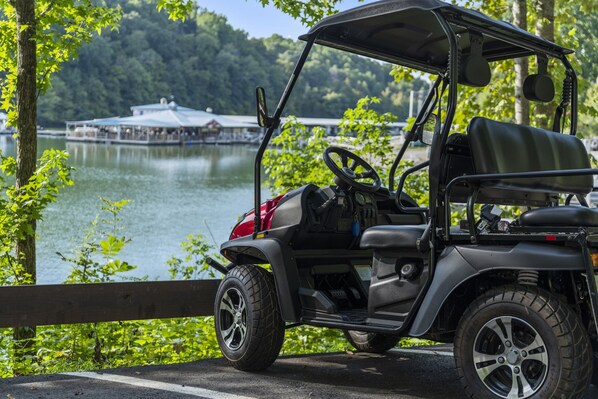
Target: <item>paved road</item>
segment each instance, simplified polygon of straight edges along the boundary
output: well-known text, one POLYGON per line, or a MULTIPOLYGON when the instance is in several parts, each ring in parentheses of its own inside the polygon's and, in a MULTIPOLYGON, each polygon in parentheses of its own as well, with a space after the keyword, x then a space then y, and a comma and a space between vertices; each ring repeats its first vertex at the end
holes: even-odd
MULTIPOLYGON (((446 352, 438 354, 427 350, 407 351, 395 350, 384 356, 355 353, 280 358, 269 370, 258 373, 243 373, 228 367, 223 359, 213 359, 178 365, 164 366, 150 366, 123 369, 105 370, 101 373, 78 373, 16 378, 0 380, 0 399, 52 399, 56 398, 113 399, 125 398, 130 399, 188 399, 194 397, 217 399, 276 398, 288 399, 309 398, 339 399, 344 398, 452 399, 465 398, 456 377, 452 356, 446 352)), ((598 390, 593 387, 587 399, 598 397, 598 390)))

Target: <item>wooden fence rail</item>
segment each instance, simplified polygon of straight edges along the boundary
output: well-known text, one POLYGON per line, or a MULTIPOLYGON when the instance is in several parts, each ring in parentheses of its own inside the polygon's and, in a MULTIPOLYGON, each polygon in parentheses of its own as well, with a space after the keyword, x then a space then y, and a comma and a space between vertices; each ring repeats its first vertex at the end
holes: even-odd
POLYGON ((0 287, 0 328, 36 325, 49 325, 148 319, 171 318, 213 315, 214 301, 220 280, 189 280, 183 281, 123 282, 86 284, 11 286, 0 287))

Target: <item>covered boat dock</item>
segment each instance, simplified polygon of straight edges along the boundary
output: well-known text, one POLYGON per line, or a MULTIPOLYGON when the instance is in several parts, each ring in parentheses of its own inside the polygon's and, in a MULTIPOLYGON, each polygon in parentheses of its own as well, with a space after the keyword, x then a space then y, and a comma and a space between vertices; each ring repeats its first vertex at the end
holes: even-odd
POLYGON ((204 144, 224 144, 258 142, 261 136, 262 130, 256 123, 235 120, 209 112, 180 107, 174 101, 167 104, 162 103, 131 107, 134 115, 126 117, 115 117, 78 121, 66 121, 66 140, 73 141, 153 145, 204 144))

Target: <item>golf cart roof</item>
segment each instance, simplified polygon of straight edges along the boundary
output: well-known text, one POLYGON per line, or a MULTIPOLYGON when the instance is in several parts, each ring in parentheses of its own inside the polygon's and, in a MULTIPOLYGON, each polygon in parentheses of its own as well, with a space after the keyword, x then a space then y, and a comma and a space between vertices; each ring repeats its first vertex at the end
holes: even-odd
POLYGON ((456 34, 460 36, 460 45, 464 55, 470 52, 470 32, 482 34, 484 39, 483 56, 489 61, 494 61, 536 54, 543 54, 559 58, 573 51, 541 38, 511 24, 493 19, 479 12, 452 5, 439 0, 382 0, 345 11, 326 18, 315 25, 307 34, 299 38, 305 41, 316 35, 315 43, 370 57, 432 73, 442 72, 446 70, 449 50, 449 43, 445 33, 435 14, 436 12, 449 23, 456 34))

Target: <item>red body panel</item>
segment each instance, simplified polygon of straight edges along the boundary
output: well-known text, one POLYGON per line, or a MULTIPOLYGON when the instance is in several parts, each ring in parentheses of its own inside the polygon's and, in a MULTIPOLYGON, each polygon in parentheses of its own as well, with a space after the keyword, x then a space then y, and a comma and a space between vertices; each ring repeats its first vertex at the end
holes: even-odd
MULTIPOLYGON (((263 231, 270 229, 274 213, 278 204, 284 195, 284 194, 272 199, 268 200, 261 205, 260 210, 261 226, 263 231)), ((245 214, 244 218, 234 228, 229 238, 230 240, 251 235, 254 231, 254 209, 245 214)))

